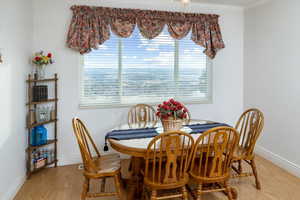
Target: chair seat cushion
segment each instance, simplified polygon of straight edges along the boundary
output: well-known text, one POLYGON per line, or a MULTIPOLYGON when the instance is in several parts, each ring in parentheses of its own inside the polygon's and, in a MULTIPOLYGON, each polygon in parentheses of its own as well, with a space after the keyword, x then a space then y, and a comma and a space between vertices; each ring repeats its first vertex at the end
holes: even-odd
MULTIPOLYGON (((217 169, 213 171, 213 157, 208 157, 207 163, 205 157, 201 158, 203 159, 202 162, 200 162, 200 158, 196 158, 192 166, 191 167, 190 176, 199 181, 208 182, 218 182, 219 180, 223 180, 229 178, 229 170, 218 173, 217 169), (207 167, 204 166, 207 165, 207 167)), ((223 160, 222 162, 221 169, 223 169, 225 164, 223 160)))
POLYGON ((248 157, 247 154, 248 151, 246 151, 248 150, 242 147, 238 146, 239 147, 236 147, 234 152, 233 155, 233 160, 238 160, 243 159, 247 157, 248 157))
POLYGON ((107 173, 115 173, 120 170, 121 164, 120 158, 119 154, 110 154, 106 155, 102 155, 100 158, 96 157, 93 159, 96 166, 98 170, 96 173, 100 175, 107 175, 107 173))

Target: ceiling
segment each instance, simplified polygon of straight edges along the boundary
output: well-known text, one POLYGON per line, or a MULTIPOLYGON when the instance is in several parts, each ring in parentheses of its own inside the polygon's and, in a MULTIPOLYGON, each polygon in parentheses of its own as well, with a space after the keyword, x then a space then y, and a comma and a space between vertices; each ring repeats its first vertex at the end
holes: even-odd
POLYGON ((220 4, 227 5, 242 6, 244 7, 249 6, 260 2, 263 0, 191 0, 192 2, 197 3, 207 3, 220 4))

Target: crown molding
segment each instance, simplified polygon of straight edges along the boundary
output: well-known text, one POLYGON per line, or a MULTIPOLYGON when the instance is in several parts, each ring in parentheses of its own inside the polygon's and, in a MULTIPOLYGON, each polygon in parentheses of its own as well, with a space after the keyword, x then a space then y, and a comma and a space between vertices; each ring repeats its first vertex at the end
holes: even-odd
POLYGON ((73 4, 80 5, 99 6, 108 7, 125 8, 140 9, 144 9, 168 11, 194 13, 210 13, 214 11, 221 10, 230 10, 243 11, 244 8, 242 6, 234 5, 229 5, 209 3, 200 3, 191 1, 187 6, 183 6, 180 0, 163 0, 165 1, 159 0, 146 1, 128 0, 99 0, 97 1, 93 0, 89 1, 77 0, 68 1, 70 5, 75 5, 73 4))
POLYGON ((272 1, 273 0, 260 0, 254 3, 251 3, 245 6, 244 8, 245 10, 253 8, 260 6, 261 6, 268 3, 272 1))

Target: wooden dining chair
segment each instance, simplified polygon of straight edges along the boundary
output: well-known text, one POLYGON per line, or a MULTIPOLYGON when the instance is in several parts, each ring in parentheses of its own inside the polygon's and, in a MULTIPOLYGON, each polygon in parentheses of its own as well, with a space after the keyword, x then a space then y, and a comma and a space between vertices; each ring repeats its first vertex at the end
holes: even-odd
POLYGON ((262 131, 264 124, 264 117, 262 112, 257 109, 253 108, 245 111, 240 117, 236 125, 236 129, 238 130, 239 134, 239 141, 236 150, 234 154, 234 162, 232 166, 233 170, 237 173, 232 177, 241 177, 254 176, 256 183, 256 188, 260 190, 261 189, 261 185, 259 180, 255 162, 255 157, 254 150, 256 142, 262 131), (251 166, 252 170, 252 173, 243 172, 242 163, 243 161, 251 166))
POLYGON ((146 104, 137 104, 130 109, 128 113, 128 124, 130 128, 134 124, 139 126, 136 128, 141 128, 146 127, 146 125, 150 124, 151 127, 154 127, 157 123, 158 118, 156 115, 155 109, 151 106, 146 104))
POLYGON ((191 120, 191 114, 188 108, 184 105, 183 106, 187 111, 187 116, 184 123, 186 124, 184 125, 189 125, 191 120))
POLYGON ((75 117, 72 121, 74 133, 75 133, 80 150, 83 162, 84 170, 83 174, 85 178, 83 186, 83 190, 81 196, 81 200, 85 200, 86 198, 93 197, 97 197, 116 196, 121 200, 120 171, 120 159, 118 154, 105 155, 105 156, 101 155, 96 146, 86 127, 82 121, 75 117), (90 179, 97 179, 102 180, 101 187, 101 191, 96 193, 97 192, 90 192, 90 179), (105 185, 107 177, 113 177, 115 182, 116 192, 105 192, 105 185), (97 156, 93 156, 94 153, 97 156))
POLYGON ((190 135, 180 131, 174 131, 161 134, 152 139, 148 146, 145 159, 144 184, 144 196, 150 196, 146 194, 148 190, 151 193, 151 200, 162 199, 173 199, 177 197, 182 198, 188 200, 188 193, 186 187, 189 179, 188 170, 189 167, 192 149, 194 143, 193 139, 190 135), (174 189, 180 190, 176 193, 173 193, 169 195, 159 195, 159 191, 171 190, 174 189))
POLYGON ((189 172, 192 179, 197 185, 196 189, 194 190, 189 189, 195 199, 200 200, 203 193, 222 191, 226 193, 229 200, 235 199, 237 195, 232 188, 229 187, 227 183, 230 177, 231 161, 232 163, 234 149, 235 149, 238 139, 238 134, 236 130, 232 128, 228 127, 218 127, 209 130, 205 132, 199 137, 195 143, 191 163, 190 172, 189 172))

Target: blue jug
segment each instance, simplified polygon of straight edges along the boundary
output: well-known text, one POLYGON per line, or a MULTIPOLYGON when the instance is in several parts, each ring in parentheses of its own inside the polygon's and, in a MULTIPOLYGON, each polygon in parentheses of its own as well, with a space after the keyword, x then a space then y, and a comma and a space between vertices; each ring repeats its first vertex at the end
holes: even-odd
POLYGON ((39 145, 43 145, 47 143, 47 129, 42 125, 40 126, 35 127, 36 144, 39 145))
POLYGON ((32 128, 30 138, 30 143, 32 146, 36 146, 37 145, 36 138, 36 128, 34 128, 36 127, 32 128))

